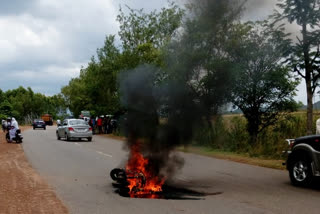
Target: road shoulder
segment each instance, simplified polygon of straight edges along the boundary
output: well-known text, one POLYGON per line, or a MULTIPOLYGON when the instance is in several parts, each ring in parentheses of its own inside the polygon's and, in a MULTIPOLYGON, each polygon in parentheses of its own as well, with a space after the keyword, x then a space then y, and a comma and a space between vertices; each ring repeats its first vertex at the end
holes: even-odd
POLYGON ((41 178, 31 166, 25 156, 21 145, 17 144, 10 144, 6 143, 4 133, 0 132, 0 214, 4 213, 9 214, 23 213, 26 214, 44 214, 42 213, 63 214, 68 213, 68 209, 56 195, 54 191, 46 182, 43 178, 41 178))

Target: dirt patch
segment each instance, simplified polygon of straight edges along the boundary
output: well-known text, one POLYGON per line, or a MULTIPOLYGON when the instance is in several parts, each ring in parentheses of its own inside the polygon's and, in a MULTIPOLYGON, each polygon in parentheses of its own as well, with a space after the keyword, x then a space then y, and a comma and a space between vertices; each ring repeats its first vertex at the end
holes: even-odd
POLYGON ((110 138, 115 140, 124 141, 126 140, 126 137, 114 135, 112 134, 96 134, 103 137, 110 138))
POLYGON ((10 144, 6 143, 4 134, 1 130, 0 137, 0 214, 64 214, 69 212, 63 204, 61 200, 59 200, 54 192, 42 178, 32 169, 25 156, 21 145, 17 144, 10 144))

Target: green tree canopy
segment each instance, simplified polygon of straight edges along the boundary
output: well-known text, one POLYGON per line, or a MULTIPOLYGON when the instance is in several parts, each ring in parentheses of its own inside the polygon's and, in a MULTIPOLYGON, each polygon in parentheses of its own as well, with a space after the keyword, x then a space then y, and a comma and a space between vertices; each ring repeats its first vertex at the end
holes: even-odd
POLYGON ((320 50, 319 52, 320 44, 320 0, 280 0, 277 5, 280 9, 280 11, 276 11, 272 16, 275 22, 275 23, 282 20, 286 20, 292 23, 297 23, 300 27, 301 34, 296 37, 297 42, 292 41, 292 53, 288 59, 288 62, 291 66, 293 71, 297 73, 305 80, 307 95, 307 133, 311 135, 312 131, 313 105, 312 100, 314 92, 319 85, 320 71, 320 50))
POLYGON ((52 115, 56 118, 58 114, 62 111, 66 111, 66 105, 64 100, 62 96, 58 94, 51 97, 38 93, 34 93, 32 89, 29 87, 26 89, 20 86, 19 88, 2 92, 1 96, 0 105, 0 114, 2 118, 10 117, 14 117, 21 122, 30 123, 32 119, 39 118, 43 113, 48 113, 52 115))
POLYGON ((234 39, 229 51, 232 57, 233 61, 237 66, 236 81, 233 91, 233 102, 244 114, 248 122, 247 129, 252 139, 252 143, 254 143, 258 135, 262 130, 276 122, 281 114, 288 111, 292 111, 297 106, 293 98, 298 82, 294 80, 290 74, 290 69, 281 62, 288 51, 289 41, 284 39, 285 35, 280 29, 273 29, 268 26, 266 22, 239 24, 238 28, 234 31, 234 39))

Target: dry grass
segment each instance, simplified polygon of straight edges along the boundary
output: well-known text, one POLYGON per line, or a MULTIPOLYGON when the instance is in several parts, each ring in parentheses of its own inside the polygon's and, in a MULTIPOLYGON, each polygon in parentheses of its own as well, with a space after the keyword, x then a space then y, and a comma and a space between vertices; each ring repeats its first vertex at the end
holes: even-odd
POLYGON ((178 150, 183 152, 197 154, 205 156, 210 157, 227 160, 258 166, 276 169, 279 169, 284 170, 285 168, 286 167, 281 164, 285 161, 281 160, 268 159, 249 157, 249 155, 243 154, 236 154, 236 153, 213 150, 207 149, 209 148, 199 147, 190 146, 188 147, 182 147, 178 149, 178 150))

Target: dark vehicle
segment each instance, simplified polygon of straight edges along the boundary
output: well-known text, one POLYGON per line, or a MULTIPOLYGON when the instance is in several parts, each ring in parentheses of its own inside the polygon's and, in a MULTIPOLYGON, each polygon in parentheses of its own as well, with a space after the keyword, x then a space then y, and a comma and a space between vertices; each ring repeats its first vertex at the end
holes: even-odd
POLYGON ((32 124, 33 126, 34 131, 36 128, 40 128, 46 130, 46 123, 41 119, 35 119, 32 124))
POLYGON ((295 139, 287 139, 290 149, 286 151, 287 157, 286 163, 286 167, 289 172, 289 176, 292 184, 296 186, 307 186, 311 185, 314 181, 316 177, 320 177, 320 135, 312 135, 310 136, 306 136, 295 139))
POLYGON ((10 142, 14 141, 17 143, 22 143, 22 139, 23 139, 20 129, 17 129, 15 132, 15 137, 12 138, 12 141, 10 139, 10 132, 14 130, 14 127, 12 126, 8 126, 7 129, 6 137, 7 143, 12 143, 10 142))

